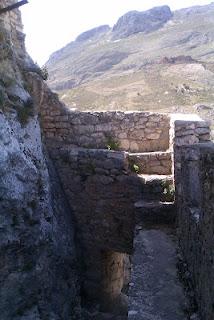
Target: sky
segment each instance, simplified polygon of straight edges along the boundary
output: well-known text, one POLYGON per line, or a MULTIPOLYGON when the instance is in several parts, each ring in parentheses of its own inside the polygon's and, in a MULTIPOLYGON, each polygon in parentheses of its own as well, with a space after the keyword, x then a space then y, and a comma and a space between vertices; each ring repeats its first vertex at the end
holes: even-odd
POLYGON ((150 1, 142 0, 57 0, 29 0, 29 3, 21 8, 24 27, 24 31, 26 34, 26 46, 29 53, 36 63, 42 65, 46 62, 51 54, 76 38, 81 33, 94 27, 104 24, 114 25, 120 16, 131 10, 143 11, 151 8, 155 6, 165 5, 166 4, 170 6, 171 10, 188 7, 195 5, 205 5, 211 2, 213 0, 148 0, 150 1))

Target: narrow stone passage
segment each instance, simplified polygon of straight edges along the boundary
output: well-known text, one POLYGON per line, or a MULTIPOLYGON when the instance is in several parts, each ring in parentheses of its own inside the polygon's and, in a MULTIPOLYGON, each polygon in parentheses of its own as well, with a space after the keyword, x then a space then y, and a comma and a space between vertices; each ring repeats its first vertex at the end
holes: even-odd
POLYGON ((140 226, 138 228, 135 240, 135 252, 133 258, 133 263, 132 278, 129 291, 129 314, 128 319, 133 320, 188 320, 184 310, 188 307, 188 302, 185 297, 182 285, 179 281, 177 276, 176 261, 176 252, 174 239, 172 230, 164 227, 153 228, 149 230, 143 230, 140 226))

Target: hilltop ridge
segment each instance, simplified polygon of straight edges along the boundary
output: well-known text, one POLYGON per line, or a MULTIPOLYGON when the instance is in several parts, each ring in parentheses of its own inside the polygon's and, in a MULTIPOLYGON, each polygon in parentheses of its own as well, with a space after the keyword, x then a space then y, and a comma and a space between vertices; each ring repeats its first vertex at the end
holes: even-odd
POLYGON ((141 12, 137 11, 131 11, 120 17, 116 24, 114 26, 112 30, 113 39, 117 39, 129 37, 131 35, 141 32, 145 32, 147 33, 152 31, 157 30, 161 27, 168 21, 172 18, 173 14, 168 6, 161 6, 159 7, 155 7, 149 10, 141 12))
POLYGON ((83 33, 76 39, 84 37, 84 41, 73 41, 63 48, 52 54, 46 65, 49 71, 49 84, 52 89, 58 92, 63 101, 74 108, 81 109, 112 110, 116 109, 125 110, 154 110, 191 112, 195 110, 193 106, 197 104, 211 104, 214 96, 214 18, 214 3, 207 5, 182 9, 172 12, 168 6, 157 7, 144 12, 132 11, 122 16, 111 29, 102 26, 83 33), (100 27, 102 31, 101 36, 98 36, 100 27))

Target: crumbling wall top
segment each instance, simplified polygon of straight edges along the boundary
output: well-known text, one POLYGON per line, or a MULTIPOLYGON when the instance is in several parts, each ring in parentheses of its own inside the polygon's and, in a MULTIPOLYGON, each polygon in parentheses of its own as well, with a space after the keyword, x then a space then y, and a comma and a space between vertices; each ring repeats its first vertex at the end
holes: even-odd
MULTIPOLYGON (((15 9, 4 13, 0 15, 0 28, 6 30, 10 36, 11 41, 13 45, 17 50, 17 52, 21 53, 25 52, 24 40, 23 27, 21 16, 21 13, 19 9, 15 9)), ((0 9, 7 7, 17 2, 17 0, 1 0, 0 5, 0 9)))

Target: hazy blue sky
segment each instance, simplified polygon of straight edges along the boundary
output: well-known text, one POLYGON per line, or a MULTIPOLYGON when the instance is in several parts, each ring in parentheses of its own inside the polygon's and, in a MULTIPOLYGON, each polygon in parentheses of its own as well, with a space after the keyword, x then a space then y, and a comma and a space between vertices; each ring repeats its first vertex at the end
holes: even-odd
POLYGON ((25 28, 27 49, 34 60, 40 64, 43 64, 48 58, 50 54, 75 39, 78 34, 91 28, 104 24, 114 25, 118 18, 125 13, 131 10, 137 10, 142 11, 150 8, 156 6, 167 4, 174 10, 195 5, 204 5, 210 3, 212 0, 151 0, 147 1, 139 0, 58 0, 29 0, 29 4, 25 5, 22 9, 23 22, 25 28))

